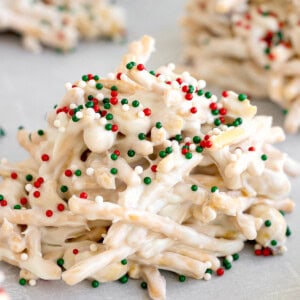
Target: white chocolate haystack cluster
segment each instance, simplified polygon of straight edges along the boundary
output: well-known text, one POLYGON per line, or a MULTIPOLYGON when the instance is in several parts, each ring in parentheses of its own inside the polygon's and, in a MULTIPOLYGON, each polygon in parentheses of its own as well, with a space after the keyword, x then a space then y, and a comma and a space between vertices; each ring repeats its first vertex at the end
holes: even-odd
POLYGON ((287 132, 295 133, 300 125, 300 9, 300 0, 214 0, 210 1, 200 0, 191 0, 188 5, 186 15, 183 21, 186 31, 186 38, 187 46, 185 50, 185 60, 192 68, 193 72, 202 77, 210 83, 215 84, 223 88, 246 92, 250 95, 262 98, 268 97, 282 107, 288 113, 285 124, 287 132))
POLYGON ((116 72, 103 77, 91 74, 83 75, 80 81, 65 84, 67 91, 60 103, 48 114, 48 128, 30 133, 20 127, 18 135, 19 143, 31 154, 27 160, 14 164, 2 160, 0 171, 3 180, 0 186, 0 259, 21 268, 20 278, 34 285, 37 279, 52 280, 63 279, 68 285, 74 285, 85 279, 91 280, 94 287, 103 282, 118 280, 125 284, 129 277, 136 279, 141 278, 152 299, 166 299, 166 282, 159 270, 163 269, 178 273, 182 282, 187 277, 209 280, 212 273, 223 275, 222 263, 228 270, 247 240, 256 241, 256 248, 275 254, 285 252, 286 237, 290 232, 282 213, 293 211, 294 203, 289 199, 290 187, 288 175, 296 176, 300 167, 285 154, 276 149, 272 144, 284 140, 284 133, 279 127, 272 127, 272 117, 256 116, 256 107, 251 105, 246 95, 225 91, 219 100, 205 88, 205 82, 194 78, 186 72, 179 74, 174 73, 174 64, 163 66, 154 71, 147 70, 144 64, 154 49, 154 40, 146 35, 141 40, 133 43, 116 72))
POLYGON ((125 33, 123 12, 118 7, 108 4, 106 0, 13 0, 0 0, 0 31, 12 31, 21 35, 25 47, 38 53, 41 49, 41 44, 62 51, 68 51, 75 48, 80 38, 89 39, 94 39, 102 37, 111 38, 119 38, 125 33))

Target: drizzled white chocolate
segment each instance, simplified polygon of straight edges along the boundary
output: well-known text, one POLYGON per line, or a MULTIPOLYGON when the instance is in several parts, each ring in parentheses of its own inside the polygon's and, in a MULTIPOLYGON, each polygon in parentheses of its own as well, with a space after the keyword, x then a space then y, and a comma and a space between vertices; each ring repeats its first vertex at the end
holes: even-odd
POLYGON ((124 33, 125 29, 123 12, 118 7, 108 4, 106 0, 40 0, 36 1, 28 0, 17 0, 13 1, 7 0, 0 0, 0 31, 12 31, 22 35, 22 40, 25 47, 30 50, 36 52, 41 51, 41 44, 62 51, 68 51, 75 48, 80 38, 89 39, 94 39, 102 37, 117 39, 121 37, 124 33))
POLYGON ((294 203, 288 199, 290 188, 289 175, 299 175, 299 166, 285 154, 277 150, 272 144, 284 140, 284 133, 279 127, 272 127, 272 117, 256 116, 256 109, 244 95, 228 92, 219 99, 205 89, 205 81, 193 78, 189 73, 175 74, 173 63, 159 68, 154 72, 149 72, 144 65, 154 49, 154 39, 146 36, 130 45, 130 50, 115 73, 111 73, 107 78, 89 74, 73 84, 66 84, 67 91, 59 105, 49 113, 47 130, 29 133, 23 128, 18 133, 19 143, 31 154, 29 159, 15 165, 2 160, 0 171, 3 180, 0 186, 0 259, 20 268, 20 276, 34 285, 38 278, 50 280, 62 279, 68 284, 73 285, 85 279, 107 282, 121 278, 126 281, 128 277, 145 279, 151 299, 166 299, 166 283, 158 269, 164 269, 195 278, 208 280, 212 277, 207 269, 218 270, 222 256, 232 261, 231 255, 240 251, 247 240, 256 240, 261 246, 270 248, 274 254, 284 252, 287 226, 278 210, 292 211, 294 203), (64 267, 63 272, 56 262, 64 267))
POLYGON ((300 11, 299 1, 291 0, 286 1, 276 0, 214 0, 210 1, 200 0, 193 0, 188 3, 186 16, 183 21, 186 31, 186 39, 185 60, 187 64, 191 66, 191 70, 211 83, 226 89, 232 89, 262 98, 268 97, 289 112, 285 122, 285 127, 288 132, 295 133, 300 126, 299 57, 300 50, 299 35, 300 29, 299 25, 300 11))

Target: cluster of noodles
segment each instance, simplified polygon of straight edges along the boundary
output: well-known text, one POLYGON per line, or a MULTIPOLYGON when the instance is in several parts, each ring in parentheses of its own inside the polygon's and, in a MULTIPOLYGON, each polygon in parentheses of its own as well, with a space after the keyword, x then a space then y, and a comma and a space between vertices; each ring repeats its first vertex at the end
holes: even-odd
POLYGON ((255 240, 258 245, 276 254, 284 252, 288 227, 280 211, 291 212, 295 204, 288 198, 290 191, 289 175, 297 175, 300 169, 288 156, 275 148, 272 144, 284 140, 282 128, 272 127, 272 117, 256 116, 256 107, 251 105, 246 95, 225 91, 220 99, 205 89, 205 81, 193 78, 189 73, 175 74, 173 63, 149 72, 144 65, 154 48, 154 41, 146 35, 140 41, 132 43, 119 68, 105 77, 91 74, 84 75, 80 81, 65 84, 67 91, 60 103, 48 114, 48 128, 30 133, 20 128, 18 135, 19 143, 29 152, 29 158, 19 163, 10 163, 3 159, 0 165, 0 173, 3 179, 0 185, 0 259, 20 268, 20 279, 34 285, 39 278, 46 280, 64 280, 69 286, 89 278, 95 287, 98 283, 120 279, 124 283, 130 278, 143 279, 147 284, 151 299, 166 299, 166 282, 159 270, 163 269, 194 278, 209 280, 212 273, 219 271, 224 258, 228 266, 247 240, 255 240))

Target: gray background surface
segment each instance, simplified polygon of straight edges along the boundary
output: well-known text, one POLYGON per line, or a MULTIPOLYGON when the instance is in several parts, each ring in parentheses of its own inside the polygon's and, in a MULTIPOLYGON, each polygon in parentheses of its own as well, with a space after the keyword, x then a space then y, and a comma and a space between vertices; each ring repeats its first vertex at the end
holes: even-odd
MULTIPOLYGON (((89 43, 82 41, 76 52, 66 55, 58 54, 50 50, 46 50, 40 55, 35 55, 22 49, 20 39, 12 35, 0 35, 0 125, 7 131, 7 136, 0 139, 0 157, 5 157, 13 161, 18 161, 26 157, 26 153, 17 144, 16 138, 17 126, 22 125, 29 129, 34 130, 45 127, 45 113, 57 103, 64 93, 64 83, 68 81, 75 81, 83 74, 90 72, 104 75, 115 69, 121 58, 122 54, 126 52, 127 44, 114 44, 102 41, 89 43)), ((233 268, 222 277, 213 277, 211 281, 207 282, 189 279, 184 283, 179 283, 175 274, 167 274, 167 293, 168 299, 275 299, 300 299, 300 245, 299 206, 287 218, 293 233, 287 244, 289 251, 283 256, 263 258, 254 256, 252 248, 248 245, 242 253, 239 261, 234 263, 233 268)), ((149 34, 155 37, 157 52, 153 56, 147 67, 154 68, 169 62, 178 62, 180 58, 182 32, 178 25, 178 19, 183 13, 185 1, 177 0, 121 0, 116 2, 120 4, 127 10, 128 28, 128 41, 137 39, 144 34, 149 34)), ((130 280, 129 284, 123 285, 117 282, 113 283, 103 284, 97 289, 92 289, 87 281, 83 282, 75 287, 70 287, 61 282, 49 282, 39 281, 37 287, 22 287, 18 285, 18 270, 10 265, 0 263, 0 269, 5 271, 7 279, 4 286, 10 293, 13 300, 34 299, 104 299, 126 299, 131 300, 148 299, 146 292, 139 287, 140 281, 130 280)), ((293 157, 300 160, 300 134, 288 137, 285 143, 277 146, 287 152, 293 157)), ((273 114, 275 125, 282 125, 283 117, 279 108, 268 102, 255 102, 259 107, 259 114, 273 114)), ((297 201, 300 195, 300 179, 293 180, 292 198, 297 201)))

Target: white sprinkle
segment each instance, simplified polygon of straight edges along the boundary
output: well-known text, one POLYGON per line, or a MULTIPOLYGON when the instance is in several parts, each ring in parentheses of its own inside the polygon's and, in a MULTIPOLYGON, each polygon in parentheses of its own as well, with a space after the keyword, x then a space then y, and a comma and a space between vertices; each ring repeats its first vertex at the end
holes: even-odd
POLYGON ((255 250, 261 250, 262 248, 263 247, 259 244, 255 244, 254 249, 255 250))
POLYGON ((25 186, 25 190, 28 192, 30 192, 32 190, 33 186, 30 184, 26 184, 25 186))
POLYGON ((100 93, 99 92, 96 96, 97 99, 99 100, 103 100, 104 98, 104 94, 100 93))
POLYGON ((242 150, 239 148, 234 151, 234 153, 238 156, 236 157, 240 157, 242 154, 242 150))
POLYGON ((209 281, 207 280, 211 280, 211 274, 209 273, 205 273, 204 276, 204 280, 209 281))
POLYGON ((189 137, 186 137, 184 140, 185 143, 190 142, 193 140, 189 137))
POLYGON ((204 89, 206 86, 206 81, 202 80, 199 80, 197 84, 198 84, 198 88, 200 89, 204 89))
POLYGON ((78 106, 74 103, 72 103, 69 105, 70 109, 74 109, 78 106))
POLYGON ((78 111, 75 115, 78 119, 80 119, 84 116, 83 115, 82 111, 78 111))
POLYGON ((103 197, 99 195, 95 197, 95 202, 98 204, 102 204, 103 202, 103 197))
POLYGON ((115 74, 113 73, 108 73, 107 75, 108 79, 113 80, 117 79, 116 78, 115 74))
POLYGON ((100 119, 100 123, 103 125, 107 124, 107 121, 105 117, 104 117, 100 119))
POLYGON ((128 76, 126 74, 122 74, 120 77, 121 80, 126 81, 128 80, 128 76))
POLYGON ((90 250, 93 252, 97 251, 98 247, 96 244, 91 244, 90 246, 90 250))
POLYGON ((95 87, 96 83, 97 82, 93 79, 88 81, 88 86, 93 87, 95 87))
POLYGON ((190 74, 187 72, 183 72, 182 75, 183 80, 187 82, 188 84, 190 80, 190 74))
POLYGON ((122 104, 122 110, 124 111, 128 111, 129 109, 129 105, 128 104, 124 104, 123 106, 122 104))
POLYGON ((72 87, 72 83, 68 82, 66 83, 65 84, 65 88, 66 90, 70 90, 72 87))
POLYGON ((61 121, 57 119, 54 121, 54 127, 58 127, 57 128, 61 126, 61 121))
POLYGON ((136 166, 134 170, 134 171, 139 175, 143 173, 143 167, 141 166, 136 166))
POLYGON ((144 118, 145 117, 145 113, 143 111, 139 111, 141 112, 138 112, 138 117, 140 118, 144 118))
POLYGON ((95 113, 95 119, 100 119, 100 117, 101 117, 99 113, 95 113))
POLYGON ((28 258, 28 254, 24 253, 22 253, 20 257, 22 261, 26 261, 28 258))
POLYGON ((32 279, 29 280, 29 285, 32 286, 36 286, 36 282, 37 284, 36 280, 32 279))
POLYGON ((87 108, 86 112, 87 114, 88 115, 92 117, 94 117, 95 113, 94 109, 92 108, 87 108))
POLYGON ((196 145, 194 144, 190 144, 189 148, 191 152, 192 151, 195 151, 196 149, 196 145))
POLYGON ((79 87, 81 88, 85 88, 86 86, 86 82, 84 81, 80 81, 78 84, 79 87))
POLYGON ((59 127, 58 130, 59 132, 64 133, 66 129, 65 127, 59 127))
POLYGON ((174 63, 170 63, 169 62, 168 67, 170 70, 171 71, 173 71, 175 68, 175 64, 174 63))
POLYGON ((94 173, 94 169, 90 167, 86 169, 86 173, 88 176, 92 176, 94 173))
POLYGON ((219 135, 221 132, 222 131, 218 128, 214 128, 212 132, 213 132, 214 135, 219 135))
POLYGON ((233 262, 233 257, 231 255, 227 255, 229 256, 226 256, 226 260, 230 262, 230 263, 233 262))

